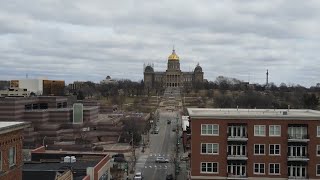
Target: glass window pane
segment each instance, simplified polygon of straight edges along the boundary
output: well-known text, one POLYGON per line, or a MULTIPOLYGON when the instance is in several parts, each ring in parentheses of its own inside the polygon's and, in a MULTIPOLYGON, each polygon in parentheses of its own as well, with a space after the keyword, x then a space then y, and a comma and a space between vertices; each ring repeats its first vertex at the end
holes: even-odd
POLYGON ((260 164, 260 173, 264 173, 264 164, 260 164))
POLYGON ((212 172, 212 163, 207 163, 207 172, 212 172))
POLYGON ((202 144, 202 153, 206 153, 206 144, 202 144))
POLYGON ((201 170, 202 172, 206 172, 206 163, 201 163, 202 165, 201 164, 202 169, 201 170))
POLYGON ((212 144, 207 144, 207 153, 212 153, 213 152, 212 149, 212 144))
POLYGON ((212 125, 207 125, 207 134, 212 134, 212 125))
POLYGON ((202 134, 206 134, 207 129, 206 131, 206 125, 202 125, 202 134))

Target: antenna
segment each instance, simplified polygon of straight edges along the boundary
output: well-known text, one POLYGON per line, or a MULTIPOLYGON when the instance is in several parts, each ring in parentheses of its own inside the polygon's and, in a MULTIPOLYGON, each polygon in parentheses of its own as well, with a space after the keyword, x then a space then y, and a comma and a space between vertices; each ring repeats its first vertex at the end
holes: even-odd
POLYGON ((266 86, 268 86, 268 79, 269 73, 267 68, 266 77, 266 86))

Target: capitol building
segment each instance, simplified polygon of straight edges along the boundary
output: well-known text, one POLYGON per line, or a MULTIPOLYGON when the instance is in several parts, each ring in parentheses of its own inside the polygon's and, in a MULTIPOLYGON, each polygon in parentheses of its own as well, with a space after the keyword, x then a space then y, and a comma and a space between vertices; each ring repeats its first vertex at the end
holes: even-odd
POLYGON ((193 71, 189 72, 182 72, 180 68, 180 60, 178 55, 176 53, 174 48, 171 55, 169 55, 167 63, 167 70, 164 72, 160 72, 154 71, 154 69, 152 65, 148 65, 144 67, 144 79, 145 87, 150 89, 157 86, 166 87, 185 87, 187 86, 192 87, 197 83, 202 83, 203 81, 203 72, 201 66, 198 64, 193 71))

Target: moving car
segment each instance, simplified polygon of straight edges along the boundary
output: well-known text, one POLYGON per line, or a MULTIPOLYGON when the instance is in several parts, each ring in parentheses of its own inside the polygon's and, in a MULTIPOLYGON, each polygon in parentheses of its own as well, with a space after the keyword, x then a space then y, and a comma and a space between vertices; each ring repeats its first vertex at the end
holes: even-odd
POLYGON ((159 128, 154 129, 151 133, 154 134, 158 134, 159 132, 159 128))
POLYGON ((133 179, 136 180, 142 180, 143 179, 142 174, 141 172, 137 172, 134 177, 133 179))
POLYGON ((169 160, 163 157, 157 157, 155 162, 158 163, 169 163, 169 160))

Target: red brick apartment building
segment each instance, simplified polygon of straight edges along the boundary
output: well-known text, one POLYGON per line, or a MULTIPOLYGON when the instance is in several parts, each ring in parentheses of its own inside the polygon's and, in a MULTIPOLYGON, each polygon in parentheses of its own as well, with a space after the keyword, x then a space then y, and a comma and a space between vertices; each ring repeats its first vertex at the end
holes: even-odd
POLYGON ((0 180, 21 180, 22 178, 22 166, 23 164, 22 149, 23 143, 22 145, 23 137, 23 129, 29 126, 29 123, 19 122, 0 122, 0 180))
POLYGON ((307 179, 311 180, 320 179, 320 111, 308 110, 286 109, 213 109, 189 108, 188 111, 190 117, 191 131, 191 179, 275 179, 280 180, 289 179, 307 179))

